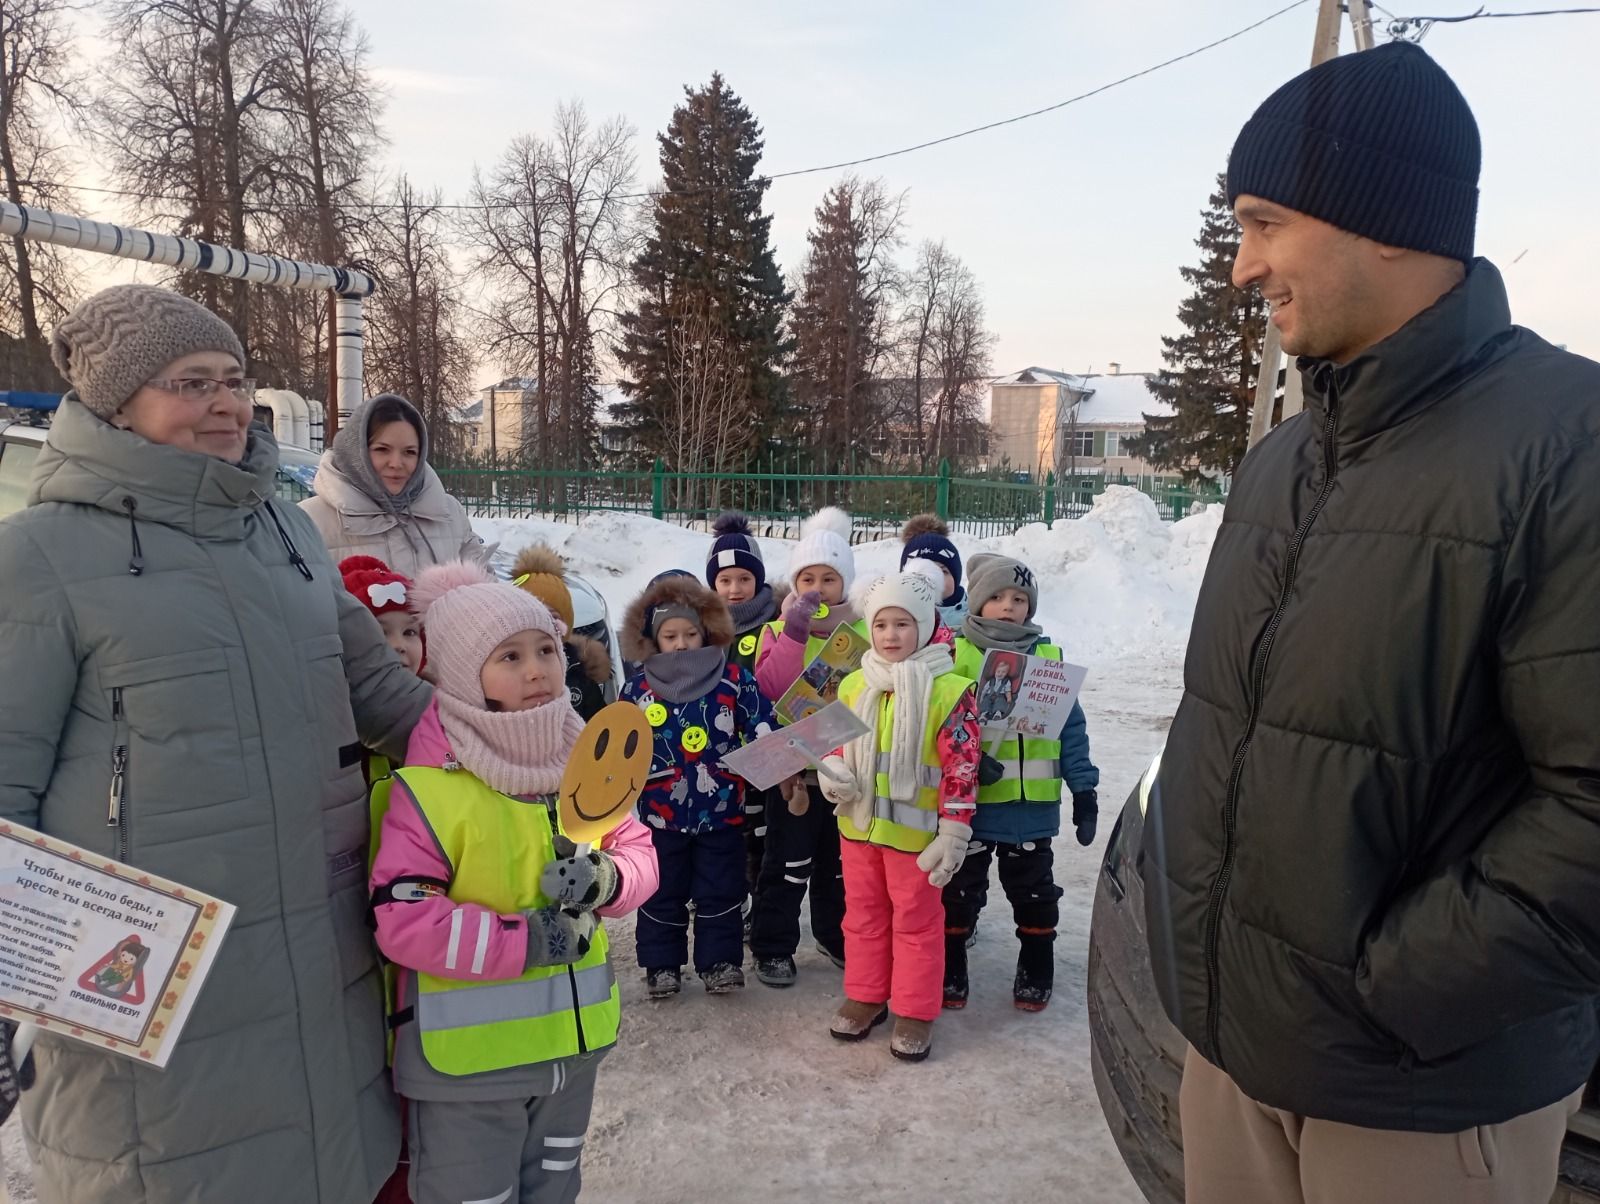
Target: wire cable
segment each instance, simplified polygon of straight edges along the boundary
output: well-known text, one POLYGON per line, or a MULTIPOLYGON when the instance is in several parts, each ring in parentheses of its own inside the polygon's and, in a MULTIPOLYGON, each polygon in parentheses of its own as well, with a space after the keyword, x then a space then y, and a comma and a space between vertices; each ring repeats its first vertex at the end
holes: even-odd
MULTIPOLYGON (((755 177, 746 187, 762 187, 776 180, 795 178, 884 161, 1053 113, 1178 64, 1234 41, 1312 1, 1295 0, 1246 26, 1210 42, 1051 105, 894 150, 863 157, 755 177)), ((219 205, 224 202, 213 199, 202 202, 188 198, 143 193, 139 191, 73 186, 74 191, 154 202, 219 205)), ((414 206, 438 211, 477 212, 519 208, 517 202, 492 202, 480 204, 461 203, 414 206)), ((402 207, 391 202, 350 202, 336 207, 349 211, 389 211, 402 207)), ((658 190, 617 195, 613 200, 647 200, 663 194, 658 190)), ((672 194, 681 196, 713 191, 717 189, 696 189, 672 194)), ((271 209, 246 206, 253 213, 278 212, 271 209)))

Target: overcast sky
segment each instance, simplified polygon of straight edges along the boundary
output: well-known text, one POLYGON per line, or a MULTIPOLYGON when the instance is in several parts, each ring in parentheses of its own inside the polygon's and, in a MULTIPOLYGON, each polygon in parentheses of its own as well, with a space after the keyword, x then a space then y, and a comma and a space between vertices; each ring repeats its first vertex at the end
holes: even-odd
MULTIPOLYGON (((655 138, 683 91, 720 70, 765 128, 765 171, 787 171, 880 153, 1054 103, 1213 40, 1268 15, 1288 0, 1026 0, 980 5, 967 0, 804 0, 582 0, 350 0, 372 43, 371 67, 388 89, 386 166, 462 200, 474 166, 489 166, 515 134, 545 131, 557 102, 580 98, 596 120, 622 114, 636 127, 641 182, 657 178, 655 138)), ((1184 289, 1177 268, 1194 260, 1200 211, 1241 123, 1275 86, 1307 66, 1316 11, 1313 1, 1213 51, 1054 113, 859 169, 909 193, 910 237, 942 239, 974 269, 986 295, 997 373, 1034 364, 1068 370, 1154 370, 1184 289)), ((1436 25, 1423 44, 1454 77, 1477 114, 1485 143, 1478 248, 1506 273, 1515 320, 1576 351, 1600 358, 1600 152, 1600 15, 1436 25)), ((838 172, 775 182, 767 197, 781 266, 797 262, 814 207, 838 172)), ((1398 15, 1471 12, 1479 0, 1389 0, 1398 15)), ((1494 10, 1557 6, 1516 0, 1484 0, 1494 10)))

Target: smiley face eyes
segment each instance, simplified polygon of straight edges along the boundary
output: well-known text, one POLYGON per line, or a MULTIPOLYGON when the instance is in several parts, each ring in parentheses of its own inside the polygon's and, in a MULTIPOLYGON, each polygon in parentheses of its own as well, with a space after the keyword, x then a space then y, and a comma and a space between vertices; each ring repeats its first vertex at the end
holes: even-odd
MULTIPOLYGON (((610 745, 611 728, 602 726, 597 735, 593 750, 593 757, 598 762, 605 758, 610 745)), ((632 760, 639 749, 640 741, 638 731, 629 729, 624 740, 623 755, 625 760, 632 760)))

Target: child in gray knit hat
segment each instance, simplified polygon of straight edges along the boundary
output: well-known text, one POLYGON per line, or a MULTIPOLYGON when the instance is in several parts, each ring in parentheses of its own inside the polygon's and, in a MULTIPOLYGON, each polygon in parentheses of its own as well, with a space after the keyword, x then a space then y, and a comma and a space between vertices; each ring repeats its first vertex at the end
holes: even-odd
MULTIPOLYGON (((1020 948, 1012 996, 1019 1011, 1043 1011, 1053 992, 1054 944, 1062 889, 1054 882, 1052 841, 1060 831, 1063 795, 1070 794, 1074 832, 1080 845, 1090 845, 1096 833, 1098 770, 1091 759, 1084 712, 1076 703, 1062 731, 1053 741, 986 730, 977 807, 972 824, 974 847, 945 890, 946 942, 944 1008, 964 1008, 968 996, 967 941, 986 902, 991 861, 998 859, 1000 884, 1012 906, 1020 948)), ((955 642, 956 672, 977 679, 987 653, 994 650, 1061 660, 1061 652, 1034 622, 1039 600, 1038 578, 1025 563, 1010 557, 985 552, 968 560, 969 613, 955 642)))

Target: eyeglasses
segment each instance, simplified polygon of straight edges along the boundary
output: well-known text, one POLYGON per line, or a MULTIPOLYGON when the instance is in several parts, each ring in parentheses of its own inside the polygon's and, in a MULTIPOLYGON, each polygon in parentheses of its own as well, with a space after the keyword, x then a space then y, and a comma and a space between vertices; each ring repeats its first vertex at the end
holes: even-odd
POLYGON ((237 397, 247 401, 253 400, 256 384, 253 378, 231 377, 222 379, 208 378, 190 378, 155 380, 148 381, 147 386, 169 392, 187 401, 206 401, 214 397, 218 389, 226 389, 237 397))

